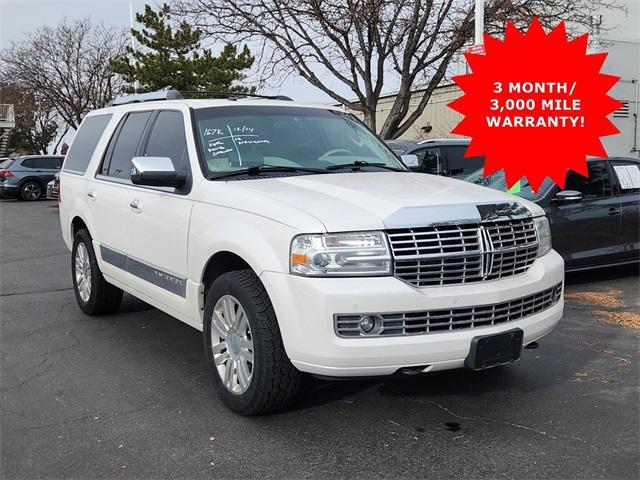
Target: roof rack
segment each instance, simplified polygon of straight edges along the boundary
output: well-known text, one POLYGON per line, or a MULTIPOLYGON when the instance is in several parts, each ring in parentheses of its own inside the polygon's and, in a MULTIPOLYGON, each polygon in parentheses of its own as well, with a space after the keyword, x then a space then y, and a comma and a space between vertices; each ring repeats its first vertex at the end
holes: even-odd
POLYGON ((181 91, 170 89, 160 90, 146 93, 118 96, 107 105, 114 106, 144 102, 166 100, 172 100, 188 98, 200 98, 204 99, 219 98, 224 98, 234 101, 243 98, 258 98, 274 100, 293 101, 290 97, 281 95, 271 96, 261 95, 252 93, 236 92, 191 91, 181 91))
POLYGON ((232 100, 236 100, 240 98, 258 98, 274 100, 293 101, 293 99, 287 96, 281 95, 275 95, 271 96, 252 93, 240 92, 229 92, 221 91, 223 92, 209 91, 183 91, 182 94, 188 94, 190 95, 184 98, 226 98, 232 100))
POLYGON ((114 106, 135 103, 153 101, 182 99, 184 98, 180 91, 169 89, 161 90, 146 93, 118 96, 110 102, 108 106, 114 106))

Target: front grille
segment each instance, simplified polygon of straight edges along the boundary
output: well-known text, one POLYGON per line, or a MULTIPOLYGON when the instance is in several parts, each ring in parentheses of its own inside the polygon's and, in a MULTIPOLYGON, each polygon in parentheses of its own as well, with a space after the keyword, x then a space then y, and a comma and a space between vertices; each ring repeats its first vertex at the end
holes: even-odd
MULTIPOLYGON (((381 324, 376 332, 376 336, 398 336, 427 334, 495 325, 518 320, 543 311, 555 305, 560 299, 562 291, 562 282, 555 286, 535 294, 500 303, 461 308, 385 314, 371 314, 381 318, 381 324)), ((334 320, 335 331, 339 337, 367 337, 359 328, 360 315, 335 315, 334 320)))
POLYGON ((524 218, 487 221, 480 224, 460 224, 389 230, 388 234, 394 258, 394 268, 395 276, 406 282, 418 287, 467 283, 497 279, 524 273, 536 259, 538 248, 537 236, 533 218, 524 218))

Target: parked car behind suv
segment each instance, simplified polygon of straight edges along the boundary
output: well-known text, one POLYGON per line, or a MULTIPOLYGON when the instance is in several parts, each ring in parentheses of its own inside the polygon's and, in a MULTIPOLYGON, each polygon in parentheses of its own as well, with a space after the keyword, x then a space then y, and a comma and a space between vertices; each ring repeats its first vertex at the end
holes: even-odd
POLYGON ((38 200, 46 195, 46 186, 49 181, 53 180, 55 173, 59 171, 64 160, 64 156, 22 156, 6 159, 0 162, 0 198, 16 198, 21 200, 30 201, 38 200))
POLYGON ((464 154, 469 144, 470 140, 462 138, 449 138, 447 139, 431 139, 420 141, 390 140, 386 141, 396 154, 402 157, 409 168, 416 172, 460 178, 464 178, 484 165, 484 157, 464 158, 464 154))
POLYGON ((244 98, 186 100, 173 90, 118 99, 112 107, 94 111, 85 118, 68 153, 60 177, 60 217, 63 239, 71 250, 71 267, 76 298, 81 309, 90 315, 116 312, 124 290, 203 332, 203 344, 215 386, 226 405, 240 414, 257 414, 280 408, 296 399, 303 372, 328 377, 354 377, 427 372, 464 367, 482 369, 518 360, 522 347, 548 334, 562 317, 564 265, 560 256, 551 249, 549 229, 543 210, 532 202, 452 179, 412 173, 399 162, 394 154, 355 117, 332 107, 296 103, 292 101, 244 98))
MULTIPOLYGON (((563 190, 547 179, 535 193, 525 179, 521 180, 508 191, 513 194, 535 202, 545 210, 550 221, 554 247, 564 258, 567 271, 573 271, 640 262, 640 160, 631 158, 588 158, 588 178, 569 170, 563 190)), ((481 169, 466 178, 469 182, 503 191, 507 189, 503 171, 484 177, 481 169)))

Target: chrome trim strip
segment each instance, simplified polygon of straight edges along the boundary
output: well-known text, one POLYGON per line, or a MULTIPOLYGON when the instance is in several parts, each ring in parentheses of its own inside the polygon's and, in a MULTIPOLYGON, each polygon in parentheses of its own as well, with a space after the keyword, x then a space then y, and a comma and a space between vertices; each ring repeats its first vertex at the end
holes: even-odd
POLYGON ((186 297, 186 278, 175 275, 133 258, 123 253, 118 252, 101 244, 100 249, 102 260, 133 275, 155 285, 182 297, 186 297))

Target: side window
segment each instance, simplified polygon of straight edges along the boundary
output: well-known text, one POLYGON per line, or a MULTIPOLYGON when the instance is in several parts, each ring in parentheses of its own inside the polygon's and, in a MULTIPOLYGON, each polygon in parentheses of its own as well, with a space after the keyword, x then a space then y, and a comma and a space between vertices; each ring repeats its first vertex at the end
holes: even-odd
POLYGON ((417 156, 420 167, 420 171, 422 172, 436 175, 442 173, 442 158, 440 148, 424 148, 410 153, 417 156))
POLYGON ((107 125, 112 117, 111 113, 104 115, 96 115, 85 118, 80 127, 65 158, 62 170, 71 172, 84 174, 90 162, 97 144, 102 136, 107 125))
POLYGON ((587 178, 577 173, 570 171, 565 182, 564 190, 577 190, 582 193, 584 199, 590 199, 611 196, 611 180, 605 162, 592 162, 588 164, 588 171, 589 177, 587 178))
POLYGON ((36 167, 36 159, 30 158, 22 161, 21 166, 24 168, 31 169, 35 169, 36 167))
POLYGON ((38 168, 52 170, 58 169, 62 163, 62 159, 60 159, 53 157, 44 157, 37 159, 36 164, 38 168))
POLYGON ((156 118, 151 132, 148 139, 145 151, 145 156, 158 157, 169 157, 172 161, 174 167, 176 171, 190 171, 183 116, 182 112, 174 111, 161 111, 156 118))
POLYGON ((620 162, 614 161, 612 164, 618 184, 618 190, 621 195, 640 193, 640 164, 628 162, 620 162))
POLYGON ((111 177, 123 179, 130 179, 131 161, 136 155, 145 129, 152 112, 146 111, 144 112, 133 112, 128 114, 116 135, 112 138, 110 146, 107 151, 107 158, 105 158, 102 173, 111 177))
POLYGON ((468 146, 451 146, 446 148, 446 152, 449 175, 455 176, 460 175, 467 175, 484 166, 484 157, 479 157, 463 158, 468 146))

